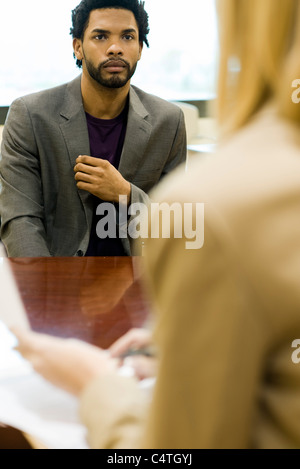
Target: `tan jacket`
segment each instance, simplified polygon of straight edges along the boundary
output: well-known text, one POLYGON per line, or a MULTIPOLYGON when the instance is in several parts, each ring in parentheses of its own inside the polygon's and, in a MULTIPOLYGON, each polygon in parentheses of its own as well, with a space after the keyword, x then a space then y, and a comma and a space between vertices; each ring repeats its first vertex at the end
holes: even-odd
POLYGON ((205 202, 205 240, 203 248, 198 250, 185 250, 185 239, 149 239, 146 259, 151 293, 159 310, 156 328, 156 340, 161 352, 161 361, 153 402, 145 424, 142 409, 137 409, 137 403, 140 395, 136 387, 125 396, 116 383, 93 383, 82 399, 82 417, 90 429, 95 446, 122 448, 125 441, 127 447, 174 448, 300 448, 300 365, 292 362, 292 342, 300 337, 300 134, 299 129, 279 119, 269 107, 225 144, 218 154, 205 162, 198 161, 186 175, 178 171, 161 185, 155 196, 158 201, 205 202), (124 422, 131 422, 131 444, 128 440, 128 426, 122 429, 124 422), (135 418, 130 420, 128 413, 135 402, 135 418), (89 425, 91 415, 96 423, 93 427, 89 425), (125 412, 128 418, 122 421, 121 416, 125 412), (115 394, 108 397, 113 386, 115 394), (109 432, 113 428, 114 438, 109 432))

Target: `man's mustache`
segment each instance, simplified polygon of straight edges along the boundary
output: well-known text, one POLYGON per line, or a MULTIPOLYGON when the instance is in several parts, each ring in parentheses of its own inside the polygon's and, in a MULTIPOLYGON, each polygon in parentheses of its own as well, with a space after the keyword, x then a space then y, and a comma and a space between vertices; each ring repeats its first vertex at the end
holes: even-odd
POLYGON ((99 65, 99 69, 108 65, 112 62, 120 62, 124 64, 127 68, 130 68, 130 64, 125 60, 120 58, 111 58, 103 62, 99 65))

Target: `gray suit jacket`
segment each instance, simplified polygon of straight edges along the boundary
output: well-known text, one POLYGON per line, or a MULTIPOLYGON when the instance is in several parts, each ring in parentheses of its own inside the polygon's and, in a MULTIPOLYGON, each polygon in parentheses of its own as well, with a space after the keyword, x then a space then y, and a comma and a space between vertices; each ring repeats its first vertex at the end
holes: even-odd
MULTIPOLYGON (((2 187, 0 201, 1 227, 1 238, 10 257, 61 256, 81 256, 85 254, 89 242, 93 208, 91 195, 87 192, 77 189, 73 170, 77 156, 82 154, 90 155, 90 149, 87 125, 81 94, 81 75, 70 83, 18 99, 11 104, 3 134, 0 168, 2 187)), ((184 118, 181 110, 176 106, 131 86, 129 98, 129 109, 127 130, 119 167, 120 174, 132 184, 132 203, 147 201, 147 193, 160 181, 163 176, 185 161, 186 155, 186 139, 184 118)), ((125 249, 128 254, 132 253, 128 238, 123 240, 125 249)))

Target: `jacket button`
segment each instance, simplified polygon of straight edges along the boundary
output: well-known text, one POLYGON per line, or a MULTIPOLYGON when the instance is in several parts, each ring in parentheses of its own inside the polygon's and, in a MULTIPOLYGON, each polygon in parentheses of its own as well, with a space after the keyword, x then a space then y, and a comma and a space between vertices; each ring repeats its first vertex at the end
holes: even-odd
POLYGON ((79 257, 83 257, 84 255, 83 251, 81 250, 80 249, 77 253, 78 258, 79 257))

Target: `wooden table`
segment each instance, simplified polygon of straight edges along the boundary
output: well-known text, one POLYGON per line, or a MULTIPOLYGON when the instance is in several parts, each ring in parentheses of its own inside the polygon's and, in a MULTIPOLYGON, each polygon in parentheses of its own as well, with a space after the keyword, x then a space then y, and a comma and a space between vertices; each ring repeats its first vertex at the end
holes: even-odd
POLYGON ((143 292, 142 284, 140 279, 142 262, 140 258, 118 257, 120 258, 78 257, 74 258, 55 258, 9 259, 33 330, 62 337, 75 337, 104 348, 108 347, 119 337, 132 327, 141 327, 147 319, 149 310, 149 304, 143 292))
MULTIPOLYGON (((118 338, 133 327, 142 327, 149 317, 150 305, 144 293, 141 279, 142 269, 142 259, 125 257, 113 258, 75 257, 77 258, 45 258, 9 259, 15 275, 32 329, 36 331, 62 337, 75 337, 106 349, 118 338)), ((17 448, 21 448, 20 432, 15 432, 17 448)), ((24 441, 25 448, 28 442, 24 441)))

